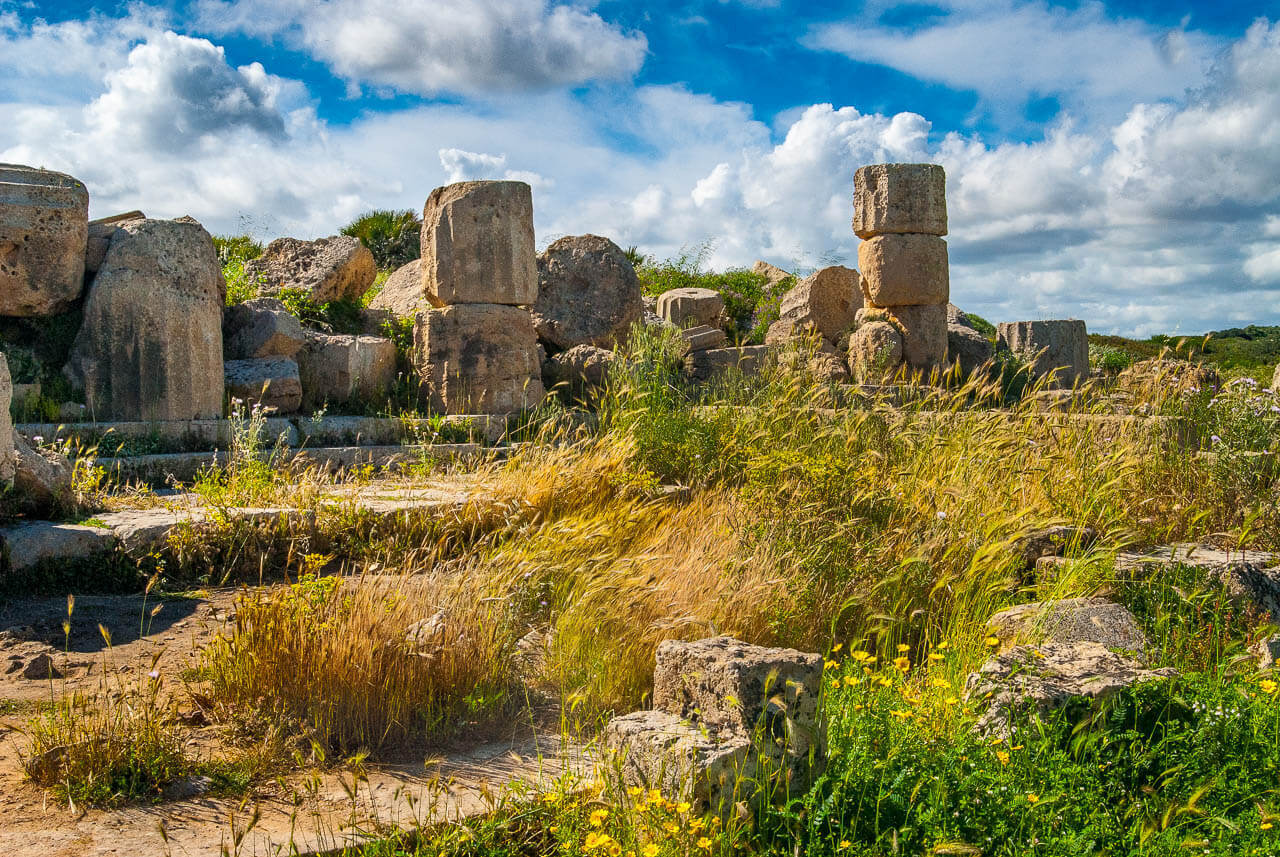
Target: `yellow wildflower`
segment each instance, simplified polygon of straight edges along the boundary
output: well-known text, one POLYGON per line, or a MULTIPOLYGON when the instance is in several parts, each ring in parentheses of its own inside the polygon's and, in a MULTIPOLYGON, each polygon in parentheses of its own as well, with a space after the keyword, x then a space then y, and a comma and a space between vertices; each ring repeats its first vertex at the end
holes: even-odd
POLYGON ((1262 691, 1264 693, 1271 695, 1275 694, 1280 687, 1277 682, 1271 679, 1264 679, 1259 682, 1259 687, 1262 691))
POLYGON ((686 814, 690 811, 692 807, 689 802, 680 802, 676 808, 677 813, 682 815, 686 814))
POLYGON ((945 659, 944 655, 936 651, 935 652, 931 652, 928 656, 929 661, 934 663, 941 662, 945 659))
POLYGON ((1026 797, 1029 803, 1034 805, 1034 804, 1038 803, 1040 799, 1038 795, 1034 793, 1028 793, 1026 797))
POLYGON ((994 635, 988 635, 984 641, 985 645, 990 648, 994 648, 999 646, 1000 642, 999 638, 994 635))
POLYGON ((856 686, 859 682, 859 678, 852 676, 844 676, 843 681, 844 685, 850 687, 856 686))
POLYGON ((894 659, 894 666, 901 671, 905 672, 910 669, 910 660, 905 656, 900 656, 894 659))
POLYGON ((589 820, 592 827, 600 827, 609 814, 608 810, 603 808, 594 810, 590 815, 589 820))
POLYGON ((1002 765, 1008 765, 1010 760, 1010 756, 1009 752, 1002 750, 999 751, 995 754, 1002 765))
POLYGON ((659 853, 659 845, 650 842, 643 850, 643 857, 656 857, 659 853))
POLYGON ((706 837, 702 837, 697 840, 697 846, 700 848, 705 850, 710 849, 712 843, 710 839, 706 837))
POLYGON ((870 659, 872 657, 867 651, 859 650, 852 653, 851 656, 855 661, 864 662, 870 659))
POLYGON ((907 644, 897 644, 897 651, 900 653, 906 653, 910 651, 910 646, 907 644))

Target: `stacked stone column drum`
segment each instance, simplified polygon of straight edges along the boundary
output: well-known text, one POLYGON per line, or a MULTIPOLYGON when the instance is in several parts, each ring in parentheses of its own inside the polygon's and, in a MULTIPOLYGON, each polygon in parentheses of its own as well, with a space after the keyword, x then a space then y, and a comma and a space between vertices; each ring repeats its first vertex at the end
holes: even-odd
MULTIPOLYGON (((947 234, 944 169, 935 164, 879 164, 860 167, 855 174, 853 230, 863 241, 858 250, 861 285, 866 304, 861 314, 865 322, 855 334, 855 346, 878 343, 877 354, 892 361, 898 352, 896 338, 901 337, 901 361, 910 371, 927 373, 947 366, 947 305, 949 298, 948 249, 942 237, 947 234)), ((853 356, 865 364, 874 358, 866 347, 852 347, 853 356)), ((891 372, 897 366, 878 366, 891 372)))
POLYGON ((416 313, 413 356, 431 409, 447 413, 513 413, 538 404, 545 394, 541 380, 541 349, 528 307, 537 300, 538 287, 530 186, 519 181, 462 182, 433 190, 425 205, 421 235, 421 271, 423 294, 432 307, 416 313))

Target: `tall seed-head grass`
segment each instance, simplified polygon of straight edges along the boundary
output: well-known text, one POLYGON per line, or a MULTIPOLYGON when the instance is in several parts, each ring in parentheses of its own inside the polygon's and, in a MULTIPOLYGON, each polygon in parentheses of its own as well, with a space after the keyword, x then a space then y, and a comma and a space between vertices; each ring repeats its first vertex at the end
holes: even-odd
POLYGON ((514 643, 493 602, 471 598, 457 583, 433 577, 394 579, 341 579, 331 577, 245 593, 238 602, 234 625, 204 652, 202 675, 210 682, 212 696, 232 713, 241 706, 302 724, 308 735, 322 746, 345 751, 374 750, 392 742, 438 730, 451 717, 491 712, 505 702, 512 680, 511 655, 514 643))

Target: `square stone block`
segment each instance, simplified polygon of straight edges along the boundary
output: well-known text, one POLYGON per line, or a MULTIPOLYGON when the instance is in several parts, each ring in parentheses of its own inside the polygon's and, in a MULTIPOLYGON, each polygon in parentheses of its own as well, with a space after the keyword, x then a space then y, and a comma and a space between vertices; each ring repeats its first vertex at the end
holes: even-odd
POLYGON ((54 315, 66 311, 80 296, 84 287, 85 257, 88 235, 88 192, 83 184, 69 175, 17 165, 0 164, 0 315, 26 317, 54 315))
POLYGON ((948 252, 945 240, 937 236, 911 233, 882 235, 862 241, 858 253, 862 292, 869 304, 880 307, 944 304, 949 300, 949 275, 948 252))
POLYGON ((878 164, 860 167, 855 173, 853 232, 864 239, 890 233, 918 233, 940 236, 947 234, 947 216, 945 194, 945 172, 939 164, 878 164))
POLYGON ((1017 356, 1030 364, 1033 375, 1038 379, 1051 377, 1050 386, 1068 388, 1085 379, 1089 375, 1087 330, 1084 320, 1045 320, 1002 323, 997 328, 997 339, 1017 356))
POLYGON ((417 315, 414 333, 414 359, 433 410, 446 413, 483 414, 513 413, 537 405, 545 395, 541 379, 542 349, 537 340, 530 313, 523 308, 494 304, 458 304, 421 312, 417 315))
POLYGON ((434 306, 471 303, 515 305, 531 305, 536 301, 538 285, 534 241, 532 191, 527 183, 508 181, 480 181, 458 183, 435 189, 426 201, 421 232, 421 271, 424 297, 434 306))
POLYGON ((302 408, 311 411, 328 403, 339 404, 357 400, 373 401, 385 396, 396 377, 396 351, 394 342, 387 338, 364 335, 335 335, 306 331, 306 343, 296 356, 302 389, 302 408))

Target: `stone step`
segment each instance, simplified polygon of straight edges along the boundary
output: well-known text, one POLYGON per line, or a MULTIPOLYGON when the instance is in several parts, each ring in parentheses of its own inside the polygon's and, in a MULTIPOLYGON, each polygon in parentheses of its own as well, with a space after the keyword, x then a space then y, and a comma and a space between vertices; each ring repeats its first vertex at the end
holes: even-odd
MULTIPOLYGON (((0 528, 0 544, 3 548, 5 587, 14 592, 18 578, 49 566, 70 567, 119 553, 135 559, 161 546, 178 527, 195 527, 229 518, 263 524, 276 523, 305 527, 314 523, 313 511, 284 507, 214 509, 204 505, 196 495, 178 495, 166 498, 166 506, 102 513, 80 524, 45 521, 30 521, 0 528)), ((407 487, 352 486, 336 489, 320 503, 340 507, 350 506, 388 521, 408 513, 430 516, 447 514, 463 507, 472 497, 471 489, 454 484, 407 487)))
MULTIPOLYGON (((372 466, 379 469, 390 469, 412 465, 426 460, 467 462, 475 460, 481 454, 482 446, 475 443, 455 444, 351 446, 289 449, 282 451, 280 463, 304 466, 317 466, 326 471, 333 472, 358 466, 372 466)), ((158 487, 178 483, 192 483, 203 470, 213 466, 226 467, 231 457, 227 451, 210 452, 206 451, 104 458, 94 459, 94 465, 103 469, 108 481, 120 484, 139 484, 158 487)), ((269 460, 274 453, 269 448, 259 455, 264 460, 269 460)))

